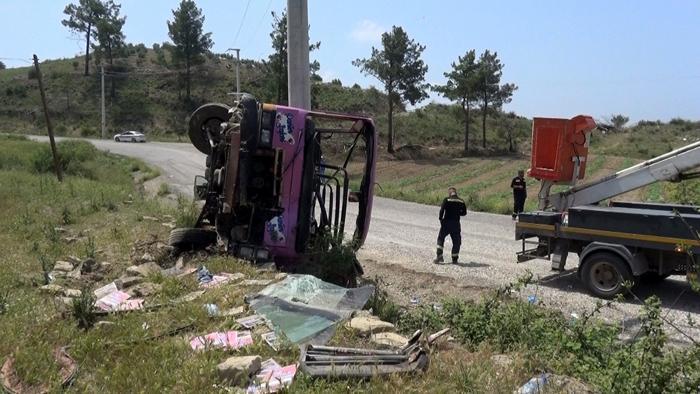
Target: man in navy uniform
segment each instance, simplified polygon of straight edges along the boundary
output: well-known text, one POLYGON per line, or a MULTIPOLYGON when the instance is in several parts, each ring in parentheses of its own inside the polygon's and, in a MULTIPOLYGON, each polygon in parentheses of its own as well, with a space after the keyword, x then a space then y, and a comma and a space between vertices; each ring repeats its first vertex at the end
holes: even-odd
POLYGON ((524 208, 525 201, 527 196, 526 187, 526 183, 524 177, 524 170, 519 170, 517 176, 512 179, 511 186, 513 193, 514 205, 512 217, 514 221, 518 214, 523 212, 524 208))
POLYGON ((465 216, 467 212, 465 203, 462 199, 458 197, 456 189, 453 186, 448 189, 449 196, 443 200, 439 214, 439 218, 441 225, 437 242, 437 256, 433 263, 440 263, 444 261, 443 256, 443 249, 446 236, 449 235, 452 242, 452 263, 455 264, 458 262, 460 246, 461 246, 461 232, 460 217, 465 216))

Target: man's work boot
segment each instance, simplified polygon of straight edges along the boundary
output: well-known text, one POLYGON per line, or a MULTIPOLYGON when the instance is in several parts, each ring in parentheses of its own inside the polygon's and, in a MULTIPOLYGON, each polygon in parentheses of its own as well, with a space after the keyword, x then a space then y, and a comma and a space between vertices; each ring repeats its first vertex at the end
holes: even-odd
POLYGON ((457 264, 459 259, 458 255, 454 255, 453 253, 452 258, 452 264, 457 264))
POLYGON ((433 261, 433 263, 437 264, 439 263, 443 263, 444 261, 444 260, 442 255, 438 255, 433 261))

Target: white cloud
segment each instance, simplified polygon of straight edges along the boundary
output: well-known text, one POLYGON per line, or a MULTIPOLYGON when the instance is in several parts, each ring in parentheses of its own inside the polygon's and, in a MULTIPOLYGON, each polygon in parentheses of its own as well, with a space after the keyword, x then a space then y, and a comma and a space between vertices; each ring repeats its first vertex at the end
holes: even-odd
POLYGON ((355 28, 350 32, 350 36, 354 41, 366 43, 365 42, 373 43, 381 41, 381 35, 385 32, 385 28, 373 21, 365 19, 356 24, 355 28))

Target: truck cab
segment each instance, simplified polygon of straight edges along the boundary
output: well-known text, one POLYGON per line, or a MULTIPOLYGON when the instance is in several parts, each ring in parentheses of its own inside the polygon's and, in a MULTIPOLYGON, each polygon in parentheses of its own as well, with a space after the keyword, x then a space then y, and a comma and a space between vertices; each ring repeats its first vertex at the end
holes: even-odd
POLYGON ((195 197, 205 201, 195 227, 215 231, 228 253, 243 259, 258 262, 274 261, 281 264, 294 263, 304 259, 317 237, 340 240, 344 237, 349 204, 357 204, 354 210, 354 227, 350 236, 350 245, 357 249, 363 244, 369 228, 374 189, 376 138, 374 122, 366 117, 308 110, 285 106, 261 103, 249 95, 244 95, 232 106, 216 103, 206 104, 195 110, 190 119, 188 135, 193 145, 206 156, 206 171, 195 179, 195 197))

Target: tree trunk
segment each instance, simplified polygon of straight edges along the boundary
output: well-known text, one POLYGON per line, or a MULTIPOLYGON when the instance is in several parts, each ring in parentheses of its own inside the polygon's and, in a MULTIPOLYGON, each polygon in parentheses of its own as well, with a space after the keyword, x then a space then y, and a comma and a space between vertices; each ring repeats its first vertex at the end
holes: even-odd
MULTIPOLYGON (((110 95, 111 99, 114 99, 116 95, 115 79, 113 74, 111 75, 110 76, 110 82, 111 86, 110 95)), ((113 70, 113 58, 112 54, 111 45, 107 47, 107 49, 109 60, 109 66, 110 64, 109 71, 112 72, 113 70)))
POLYGON ((190 99, 190 61, 189 57, 187 57, 186 62, 186 100, 189 101, 190 99))
POLYGON ((388 124, 388 132, 387 153, 394 153, 394 146, 393 141, 394 137, 393 132, 393 95, 390 90, 389 95, 389 101, 388 124))
POLYGON ((482 146, 485 150, 486 146, 486 120, 488 105, 488 101, 485 97, 484 100, 484 104, 482 108, 482 146))
POLYGON ((87 76, 89 75, 89 53, 90 43, 91 29, 91 25, 89 22, 86 37, 86 45, 85 64, 84 75, 87 76))

